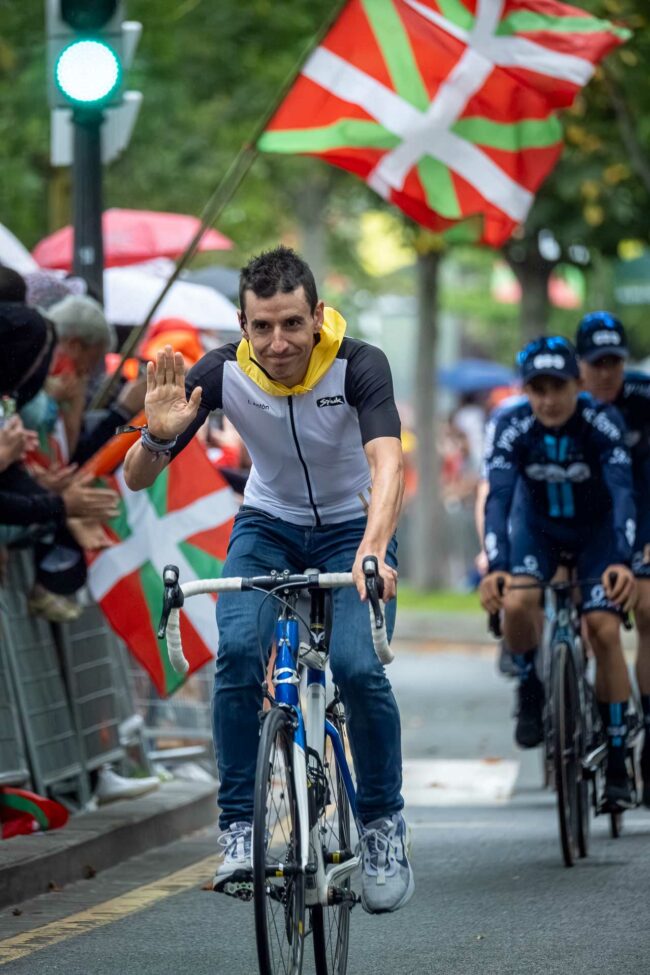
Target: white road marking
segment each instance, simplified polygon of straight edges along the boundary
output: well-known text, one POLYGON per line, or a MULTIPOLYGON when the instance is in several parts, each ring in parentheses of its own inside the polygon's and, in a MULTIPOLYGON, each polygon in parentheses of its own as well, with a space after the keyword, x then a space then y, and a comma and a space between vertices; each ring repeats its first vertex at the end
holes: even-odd
POLYGON ((403 791, 406 807, 450 806, 490 805, 506 803, 512 796, 519 769, 518 761, 501 759, 433 760, 408 760, 404 764, 404 780, 403 791))

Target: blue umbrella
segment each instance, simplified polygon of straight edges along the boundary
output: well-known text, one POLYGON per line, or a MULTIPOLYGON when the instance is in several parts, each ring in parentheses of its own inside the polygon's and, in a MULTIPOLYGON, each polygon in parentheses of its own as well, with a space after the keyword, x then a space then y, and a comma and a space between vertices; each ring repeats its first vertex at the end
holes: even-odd
POLYGON ((490 390, 496 387, 512 385, 516 380, 515 371, 499 363, 488 360, 474 359, 457 360, 452 366, 440 368, 438 372, 438 382, 443 386, 456 393, 465 393, 490 390))

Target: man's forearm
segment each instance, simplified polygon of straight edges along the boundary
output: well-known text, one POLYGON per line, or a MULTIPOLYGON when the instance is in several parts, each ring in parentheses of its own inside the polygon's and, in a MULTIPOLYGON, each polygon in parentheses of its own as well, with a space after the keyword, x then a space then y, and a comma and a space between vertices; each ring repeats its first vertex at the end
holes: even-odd
POLYGON ((397 459, 389 464, 383 464, 375 473, 372 484, 371 498, 368 513, 368 521, 363 541, 364 548, 383 559, 389 542, 396 529, 402 502, 404 487, 403 463, 397 459))
POLYGON ((127 485, 133 492, 151 486, 170 460, 164 453, 156 456, 143 448, 139 439, 130 448, 126 455, 124 463, 124 478, 127 485))

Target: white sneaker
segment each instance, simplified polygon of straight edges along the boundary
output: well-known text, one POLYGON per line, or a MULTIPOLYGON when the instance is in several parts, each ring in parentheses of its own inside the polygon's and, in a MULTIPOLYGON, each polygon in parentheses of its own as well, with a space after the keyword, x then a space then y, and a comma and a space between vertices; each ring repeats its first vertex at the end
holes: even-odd
POLYGON ((135 798, 157 789, 160 784, 158 777, 132 778, 126 778, 116 773, 108 764, 100 768, 97 786, 94 795, 100 805, 123 799, 135 798))
POLYGON ((213 879, 213 890, 244 900, 250 900, 253 895, 251 846, 252 840, 252 825, 247 822, 234 822, 218 836, 218 842, 224 851, 223 859, 217 870, 213 879))
POLYGON ((397 813, 374 821, 366 825, 360 837, 360 848, 362 856, 362 879, 361 902, 365 911, 373 914, 392 912, 404 906, 412 897, 414 890, 413 872, 408 858, 410 851, 410 831, 401 813, 397 813))

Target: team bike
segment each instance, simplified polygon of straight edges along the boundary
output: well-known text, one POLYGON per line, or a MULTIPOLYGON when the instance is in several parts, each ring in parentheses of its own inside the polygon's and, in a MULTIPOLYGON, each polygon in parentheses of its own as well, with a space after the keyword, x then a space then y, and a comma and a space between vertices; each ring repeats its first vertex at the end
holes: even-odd
MULTIPOLYGON (((537 589, 550 596, 549 624, 542 649, 541 676, 544 687, 544 754, 546 781, 555 784, 560 840, 564 864, 572 867, 577 859, 588 855, 591 813, 609 815, 611 837, 618 838, 622 828, 622 811, 610 809, 604 800, 607 753, 607 736, 599 713, 593 686, 587 675, 587 658, 580 631, 580 613, 572 594, 582 586, 601 584, 600 578, 577 581, 570 578, 562 581, 513 584, 510 589, 537 589)), ((641 729, 638 723, 632 728, 628 741, 629 756, 636 780, 635 752, 641 729)), ((500 614, 490 614, 489 627, 494 636, 501 637, 500 614)), ((632 625, 626 612, 621 612, 623 626, 629 630, 632 625)), ((565 567, 571 569, 570 561, 565 567)))
MULTIPOLYGON (((360 861, 357 844, 361 829, 356 813, 355 788, 347 756, 344 706, 335 687, 331 702, 326 701, 326 668, 328 657, 328 589, 354 585, 351 573, 320 573, 314 569, 298 574, 272 572, 269 576, 226 578, 179 583, 178 569, 171 565, 164 568, 164 606, 158 636, 166 635, 170 659, 177 672, 188 671, 181 644, 179 614, 185 598, 198 594, 256 590, 265 593, 257 618, 268 598, 279 604, 275 630, 275 656, 270 687, 264 679, 265 710, 260 713, 261 729, 256 772, 252 844, 252 869, 237 871, 230 879, 247 899, 253 898, 260 975, 300 975, 306 939, 311 938, 317 975, 346 975, 351 911, 360 898, 354 888, 360 861), (298 605, 301 593, 309 595, 309 618, 305 620, 298 605), (300 621, 306 628, 307 640, 300 641, 300 621)), ((373 643, 379 659, 386 664, 392 660, 381 601, 383 587, 376 558, 368 557, 363 562, 373 643)), ((269 657, 260 637, 258 645, 263 671, 266 675, 269 657)))

